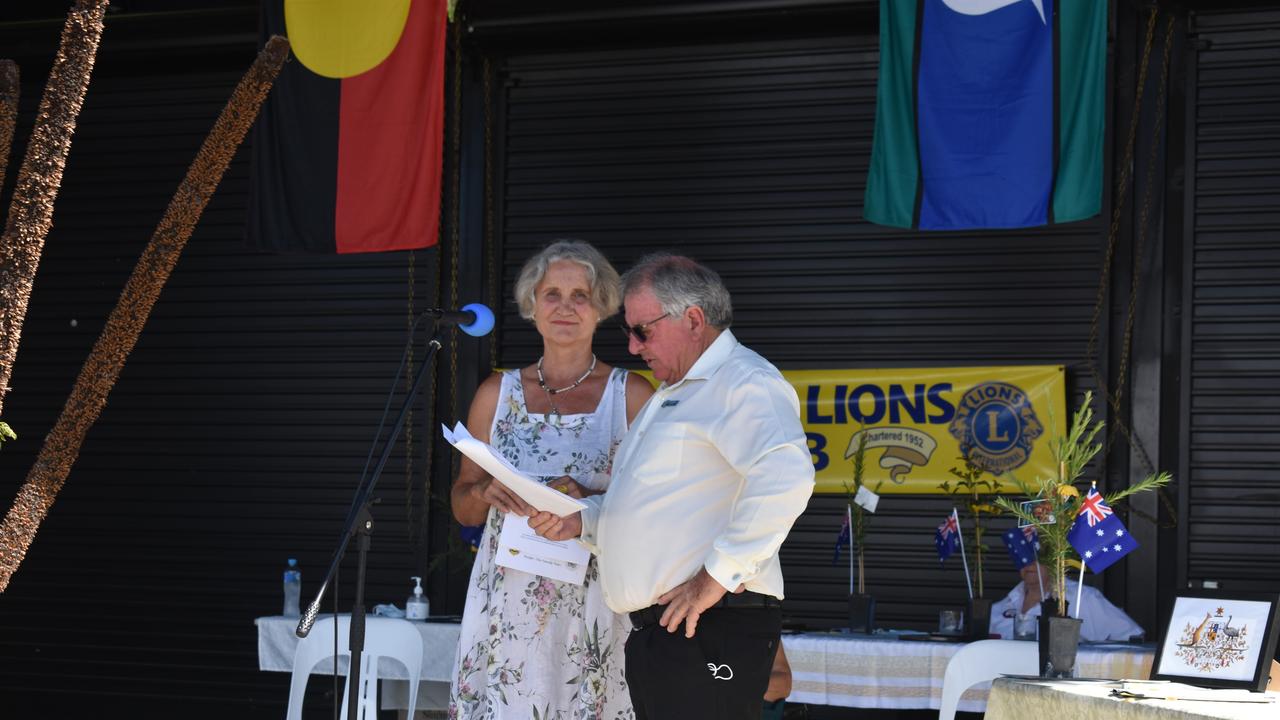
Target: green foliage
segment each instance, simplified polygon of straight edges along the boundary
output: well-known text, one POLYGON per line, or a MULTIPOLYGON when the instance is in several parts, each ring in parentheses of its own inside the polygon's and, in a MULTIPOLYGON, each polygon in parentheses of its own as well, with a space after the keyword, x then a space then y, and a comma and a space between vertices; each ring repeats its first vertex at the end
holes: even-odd
MULTIPOLYGON (((1026 497, 1040 501, 1033 509, 1024 509, 1019 502, 1002 497, 995 500, 999 506, 1025 523, 1035 526, 1039 535, 1042 562, 1048 569, 1060 616, 1066 616, 1066 569, 1068 560, 1079 560, 1078 555, 1066 538, 1079 511, 1083 495, 1081 489, 1076 486, 1088 465, 1103 448, 1095 440, 1105 424, 1101 421, 1093 422, 1092 393, 1087 393, 1082 405, 1074 415, 1067 435, 1055 437, 1050 445, 1058 470, 1056 476, 1041 477, 1031 484, 1013 479, 1026 497)), ((1132 495, 1156 489, 1169 483, 1172 478, 1168 472, 1152 473, 1129 487, 1103 496, 1109 506, 1132 495)))
POLYGON ((5 441, 18 439, 16 434, 7 423, 0 421, 0 447, 2 447, 5 441))
MULTIPOLYGON (((864 570, 865 566, 865 541, 870 515, 863 507, 853 500, 860 489, 865 486, 864 478, 867 435, 863 432, 859 437, 858 443, 852 458, 853 472, 851 481, 842 482, 851 516, 851 541, 855 546, 858 568, 858 594, 865 594, 864 570)), ((876 483, 875 488, 868 488, 873 492, 879 492, 883 482, 876 483)))
POLYGON ((963 518, 961 522, 961 533, 967 519, 972 531, 967 542, 971 556, 975 558, 976 597, 984 597, 984 555, 986 551, 985 538, 986 529, 983 524, 983 515, 999 515, 1004 511, 993 503, 993 498, 1002 492, 1003 487, 996 476, 984 479, 985 470, 972 462, 969 458, 960 457, 963 468, 952 467, 948 471, 958 479, 954 482, 947 480, 937 486, 944 492, 956 497, 963 496, 963 518))

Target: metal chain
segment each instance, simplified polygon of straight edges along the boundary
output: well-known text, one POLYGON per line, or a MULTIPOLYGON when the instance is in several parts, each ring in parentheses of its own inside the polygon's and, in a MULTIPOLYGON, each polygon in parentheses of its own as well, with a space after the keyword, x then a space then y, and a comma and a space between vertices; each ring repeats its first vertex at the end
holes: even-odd
MULTIPOLYGON (((1120 411, 1120 402, 1125 390, 1124 380, 1127 376, 1132 346, 1132 336, 1142 278, 1141 265, 1143 259, 1148 231, 1149 213, 1161 130, 1164 119, 1167 81, 1170 56, 1170 48, 1175 19, 1171 14, 1166 23, 1165 44, 1155 109, 1156 113, 1148 156, 1148 161, 1143 198, 1131 272, 1131 288, 1126 315, 1117 388, 1110 402, 1117 415, 1120 411)), ((1133 436, 1125 423, 1115 423, 1112 429, 1109 442, 1113 442, 1117 431, 1123 433, 1137 451, 1147 473, 1155 472, 1154 467, 1143 445, 1133 436)))
MULTIPOLYGON (((493 196, 493 170, 494 164, 492 134, 493 125, 492 66, 489 56, 485 55, 483 59, 484 170, 484 205, 485 263, 487 272, 488 296, 489 306, 497 312, 500 302, 500 279, 496 254, 495 233, 495 210, 493 196)), ((491 370, 496 369, 498 353, 497 333, 492 331, 489 335, 489 365, 491 370)))
MULTIPOLYGON (((1108 437, 1108 446, 1113 445, 1116 432, 1122 434, 1137 454, 1146 472, 1154 472, 1153 464, 1144 445, 1124 420, 1120 406, 1131 354, 1132 332, 1141 280, 1141 263, 1144 256, 1155 163, 1164 116, 1168 73, 1175 16, 1169 16, 1166 23, 1161 72, 1158 87, 1156 115, 1149 152, 1143 202, 1134 250, 1134 257, 1116 390, 1114 395, 1102 380, 1098 364, 1097 345, 1100 321, 1109 287, 1109 283, 1123 209, 1125 204, 1134 160, 1134 147, 1145 89, 1159 8, 1153 6, 1147 20, 1146 36, 1139 71, 1136 95, 1116 190, 1116 201, 1108 234, 1107 246, 1090 325, 1086 357, 1092 377, 1113 412, 1112 427, 1108 437)), ((1177 511, 1162 487, 1157 494, 1170 516, 1172 525, 1177 523, 1177 511)), ((1158 519, 1130 504, 1128 510, 1158 525, 1158 519)))
MULTIPOLYGON (((462 76, 461 23, 456 21, 452 26, 453 44, 453 79, 451 111, 452 118, 450 138, 450 149, 452 164, 452 200, 450 206, 450 299, 449 308, 457 307, 458 299, 459 229, 460 197, 461 84, 462 76)), ((457 389, 458 333, 455 325, 450 332, 450 371, 449 378, 451 419, 457 418, 457 389)))
MULTIPOLYGON (((413 470, 413 408, 411 403, 407 410, 403 433, 404 437, 404 453, 405 461, 404 480, 406 520, 411 543, 417 539, 420 526, 414 515, 414 502, 415 492, 413 470)), ((410 249, 407 259, 407 313, 406 318, 407 336, 412 338, 415 314, 415 274, 416 252, 410 249)), ((411 341, 407 349, 405 383, 406 393, 411 386, 414 375, 414 346, 411 341)))
MULTIPOLYGON (((1148 17, 1144 47, 1140 64, 1133 109, 1116 187, 1116 200, 1108 233, 1107 244, 1095 299, 1086 351, 1086 361, 1095 384, 1109 405, 1116 407, 1108 384, 1103 381, 1098 364, 1098 351, 1097 347, 1100 321, 1108 293, 1112 268, 1123 209, 1126 202, 1130 175, 1134 159, 1134 148, 1144 95, 1151 51, 1155 36, 1155 29, 1159 8, 1153 7, 1148 17)), ((1125 426, 1124 434, 1140 447, 1140 442, 1128 432, 1127 425, 1117 410, 1112 419, 1114 425, 1125 426)), ((1123 384, 1124 380, 1122 376, 1117 382, 1123 384)))
MULTIPOLYGON (((1135 246, 1135 258, 1132 271, 1132 289, 1127 313, 1119 377, 1124 378, 1127 374, 1138 293, 1141 281, 1140 267, 1148 228, 1151 195, 1153 186, 1160 130, 1163 126, 1168 73, 1175 17, 1170 16, 1166 22, 1165 43, 1158 92, 1153 136, 1150 144, 1143 202, 1138 229, 1138 236, 1135 246)), ((1155 468, 1143 445, 1126 423, 1115 423, 1108 442, 1113 443, 1117 428, 1138 453, 1146 474, 1155 473, 1155 468)), ((1177 508, 1168 495, 1166 488, 1157 488, 1157 495, 1171 520, 1165 527, 1175 526, 1178 519, 1177 508)), ((1128 511, 1160 526, 1158 518, 1128 503, 1128 511)), ((1118 414, 1118 404, 1124 388, 1122 382, 1118 387, 1113 406, 1118 414)))
POLYGON ((1109 395, 1106 384, 1102 381, 1097 362, 1097 344, 1100 320, 1105 302, 1123 207, 1126 200, 1130 170, 1133 160, 1134 143, 1144 94, 1150 54, 1153 42, 1158 7, 1153 7, 1148 20, 1145 44, 1140 67, 1133 110, 1122 161, 1120 165, 1121 171, 1116 184, 1116 202, 1112 215, 1102 269, 1096 294, 1086 351, 1086 359, 1096 386, 1105 394, 1109 395))
MULTIPOLYGON (((436 442, 428 431, 428 439, 424 447, 424 467, 422 516, 429 520, 433 503, 432 480, 435 472, 436 442)), ((432 263, 433 279, 431 286, 431 307, 436 308, 442 307, 443 257, 444 229, 442 223, 437 223, 437 240, 434 246, 435 256, 432 263)), ((426 391, 432 402, 427 408, 426 428, 434 427, 434 406, 438 398, 438 363, 433 359, 428 379, 426 391)), ((443 193, 436 200, 441 204, 439 217, 444 218, 447 200, 443 193)), ((426 537, 426 549, 429 555, 431 541, 429 528, 424 523, 423 532, 426 537)), ((425 570, 430 572, 430 562, 425 570)), ((459 23, 454 21, 455 30, 459 23)))

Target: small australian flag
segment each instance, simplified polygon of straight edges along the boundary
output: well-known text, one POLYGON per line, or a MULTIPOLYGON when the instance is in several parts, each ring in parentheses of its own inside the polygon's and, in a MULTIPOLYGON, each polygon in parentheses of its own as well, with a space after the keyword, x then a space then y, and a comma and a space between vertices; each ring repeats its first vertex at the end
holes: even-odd
POLYGON ((941 524, 937 528, 935 535, 935 542, 940 562, 944 562, 949 557, 960 549, 960 541, 958 525, 956 517, 953 513, 941 524))
POLYGON ((838 563, 840 556, 841 549, 846 546, 851 546, 851 530, 847 513, 842 519, 842 526, 836 540, 832 565, 838 563))
POLYGON ((1007 548, 1016 570, 1020 570, 1036 561, 1039 548, 1038 535, 1033 525, 1021 528, 1011 528, 1002 534, 1002 539, 1007 548))
POLYGON ((1068 534, 1068 541, 1076 550, 1090 570, 1095 573, 1101 572, 1137 548, 1138 544, 1095 488, 1091 488, 1083 501, 1074 523, 1068 534))

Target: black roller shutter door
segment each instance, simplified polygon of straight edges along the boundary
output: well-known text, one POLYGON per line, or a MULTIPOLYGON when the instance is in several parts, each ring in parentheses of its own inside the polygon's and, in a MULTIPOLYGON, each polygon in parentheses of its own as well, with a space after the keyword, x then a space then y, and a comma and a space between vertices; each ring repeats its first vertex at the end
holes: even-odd
POLYGON ((1199 50, 1191 77, 1193 102, 1189 154, 1194 163, 1189 192, 1184 343, 1189 382, 1184 383, 1183 474, 1188 480, 1182 523, 1186 579, 1195 587, 1212 580, 1229 589, 1276 591, 1280 586, 1280 525, 1275 520, 1280 511, 1280 301, 1280 63, 1280 10, 1250 10, 1201 12, 1194 17, 1199 50))

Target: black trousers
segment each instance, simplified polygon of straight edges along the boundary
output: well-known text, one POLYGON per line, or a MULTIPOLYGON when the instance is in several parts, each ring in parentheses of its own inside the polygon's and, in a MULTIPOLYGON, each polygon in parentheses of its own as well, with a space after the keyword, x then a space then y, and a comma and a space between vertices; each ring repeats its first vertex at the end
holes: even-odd
POLYGON ((683 624, 673 634, 656 624, 631 631, 625 647, 625 672, 637 720, 759 720, 777 646, 780 641, 781 615, 779 608, 716 607, 701 614, 694 638, 685 639, 683 624))

